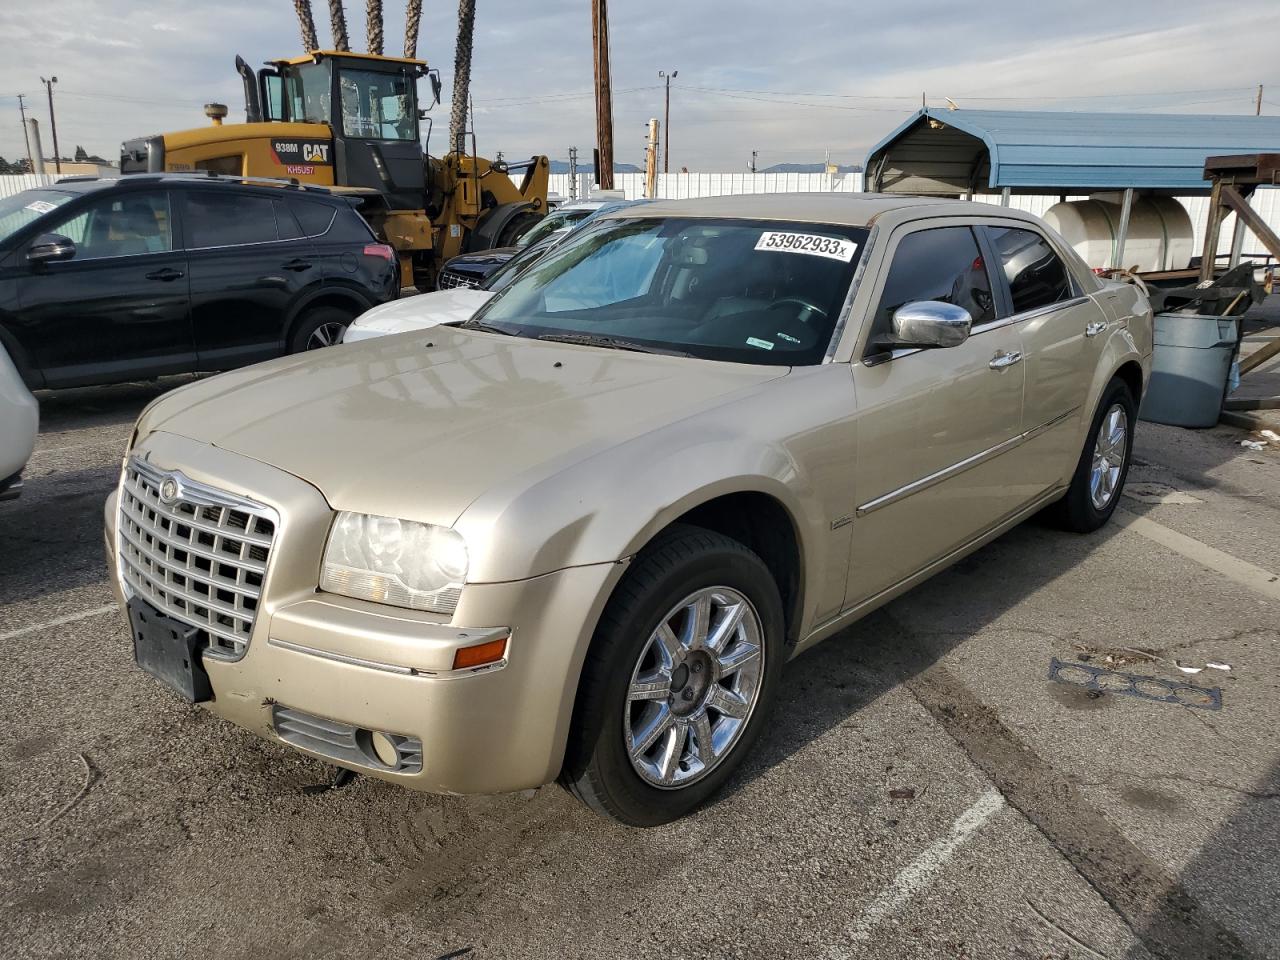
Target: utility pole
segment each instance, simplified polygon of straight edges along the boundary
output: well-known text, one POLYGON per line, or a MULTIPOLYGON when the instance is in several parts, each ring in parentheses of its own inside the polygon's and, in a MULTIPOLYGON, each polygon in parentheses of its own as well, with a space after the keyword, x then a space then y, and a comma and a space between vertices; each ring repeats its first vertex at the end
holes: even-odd
POLYGON ((27 119, 25 115, 24 94, 18 94, 17 96, 24 133, 24 138, 26 145, 29 171, 34 172, 35 165, 32 154, 30 138, 27 125, 27 119))
POLYGON ((578 199, 578 148, 572 145, 569 149, 569 199, 574 200, 578 199))
POLYGON ((55 169, 57 173, 61 173, 60 159, 60 155, 57 136, 52 94, 52 86, 58 82, 58 78, 54 75, 51 79, 47 80, 41 76, 41 82, 45 84, 47 89, 49 113, 52 138, 55 157, 55 169))
POLYGON ((1260 117, 1261 113, 1261 109, 1263 98, 1263 85, 1259 83, 1257 91, 1255 115, 1260 117))
POLYGON ((659 121, 655 118, 650 118, 648 125, 648 136, 646 148, 645 182, 646 186, 645 196, 649 199, 655 199, 657 194, 657 157, 659 133, 659 121))
POLYGON ((758 151, 754 150, 751 153, 751 158, 749 166, 750 173, 756 174, 758 151))
POLYGON ((596 180, 602 190, 614 189, 613 134, 607 0, 592 0, 592 27, 594 62, 597 141, 596 180))
POLYGON ((658 76, 665 79, 665 101, 663 125, 665 131, 663 142, 663 174, 669 173, 669 149, 670 127, 669 117, 670 113, 670 88, 671 80, 678 76, 678 70, 674 70, 669 73, 659 70, 658 76))

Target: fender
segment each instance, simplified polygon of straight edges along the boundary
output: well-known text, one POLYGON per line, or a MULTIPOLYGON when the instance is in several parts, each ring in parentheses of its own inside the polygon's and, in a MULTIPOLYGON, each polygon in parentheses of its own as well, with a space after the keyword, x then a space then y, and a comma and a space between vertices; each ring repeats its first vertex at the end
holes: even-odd
MULTIPOLYGON (((1151 307, 1137 287, 1125 285, 1124 289, 1108 288, 1093 297, 1106 312, 1115 316, 1115 320, 1108 328, 1100 356, 1087 392, 1084 413, 1079 420, 1078 439, 1082 446, 1091 426, 1102 392, 1125 363, 1136 362, 1142 371, 1142 390, 1144 394, 1150 379, 1153 336, 1151 307)), ((1140 407, 1142 399, 1141 395, 1135 398, 1140 407)))
POLYGON ((507 225, 519 215, 529 212, 536 212, 533 203, 524 201, 502 204, 495 207, 482 218, 477 228, 471 232, 463 252, 481 251, 493 248, 507 225))
POLYGON ((363 313, 375 305, 370 299, 353 288, 333 283, 325 283, 308 292, 294 304, 287 316, 283 325, 283 331, 290 332, 298 318, 312 305, 322 299, 346 302, 356 309, 356 315, 363 313))
MULTIPOLYGON (((792 375, 773 381, 752 396, 732 398, 732 410, 722 404, 617 444, 602 436, 594 448, 513 476, 483 494, 463 511, 454 526, 466 540, 472 563, 467 582, 501 582, 525 579, 566 568, 624 561, 635 555, 657 532, 693 508, 729 493, 759 493, 773 498, 790 518, 798 547, 803 583, 821 586, 842 575, 847 559, 849 528, 832 529, 833 520, 851 510, 853 491, 839 480, 852 461, 856 436, 847 367, 812 367, 812 375, 792 375), (801 435, 788 435, 784 423, 797 408, 813 412, 817 426, 801 435)), ((798 620, 808 622, 821 598, 820 589, 806 590, 798 620)))

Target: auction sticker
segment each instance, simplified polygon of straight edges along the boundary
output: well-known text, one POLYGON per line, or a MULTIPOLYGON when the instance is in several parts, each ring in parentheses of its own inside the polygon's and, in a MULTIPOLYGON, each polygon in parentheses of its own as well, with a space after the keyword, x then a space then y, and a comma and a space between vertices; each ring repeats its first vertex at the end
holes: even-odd
POLYGON ((37 213, 44 214, 52 211, 57 208, 55 204, 44 201, 37 200, 26 205, 26 209, 30 210, 37 213))
POLYGON ((859 246, 855 242, 844 238, 792 232, 767 231, 762 233, 754 249, 759 250, 805 254, 824 257, 850 263, 859 246))

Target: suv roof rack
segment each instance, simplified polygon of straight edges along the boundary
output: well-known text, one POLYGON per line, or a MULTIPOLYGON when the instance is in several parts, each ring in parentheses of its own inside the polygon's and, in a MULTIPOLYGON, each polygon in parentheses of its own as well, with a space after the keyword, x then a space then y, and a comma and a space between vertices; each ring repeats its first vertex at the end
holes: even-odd
POLYGON ((242 183, 253 185, 262 185, 330 195, 331 191, 325 186, 301 183, 297 178, 275 178, 220 174, 215 171, 149 173, 131 174, 122 179, 133 180, 177 180, 207 182, 242 183))

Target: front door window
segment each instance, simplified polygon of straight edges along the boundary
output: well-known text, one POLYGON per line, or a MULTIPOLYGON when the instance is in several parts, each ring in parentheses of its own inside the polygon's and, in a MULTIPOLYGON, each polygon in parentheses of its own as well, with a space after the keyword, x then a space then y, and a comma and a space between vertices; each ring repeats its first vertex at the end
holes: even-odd
POLYGON ((76 261, 104 258, 167 252, 173 249, 172 224, 167 193, 131 193, 99 200, 73 217, 52 228, 50 232, 66 236, 76 244, 76 261))

